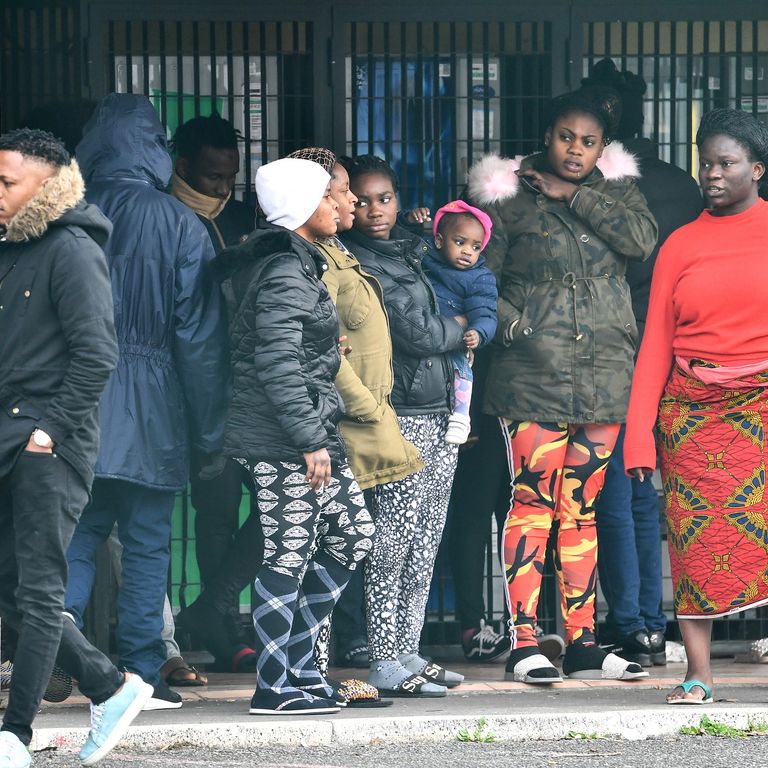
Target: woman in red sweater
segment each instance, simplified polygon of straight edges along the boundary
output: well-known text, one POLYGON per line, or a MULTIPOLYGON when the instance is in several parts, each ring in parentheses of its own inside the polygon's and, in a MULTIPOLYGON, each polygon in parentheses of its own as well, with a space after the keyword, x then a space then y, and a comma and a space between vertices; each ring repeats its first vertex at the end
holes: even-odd
POLYGON ((696 139, 699 152, 699 180, 709 207, 696 220, 673 233, 662 248, 654 272, 647 322, 631 392, 624 456, 627 472, 642 479, 655 468, 656 452, 653 429, 658 426, 675 607, 688 658, 687 678, 666 697, 669 704, 698 704, 712 702, 710 643, 712 619, 768 603, 768 496, 765 485, 768 415, 768 257, 764 238, 768 228, 768 204, 758 196, 768 162, 768 128, 748 113, 722 108, 704 115, 696 139))

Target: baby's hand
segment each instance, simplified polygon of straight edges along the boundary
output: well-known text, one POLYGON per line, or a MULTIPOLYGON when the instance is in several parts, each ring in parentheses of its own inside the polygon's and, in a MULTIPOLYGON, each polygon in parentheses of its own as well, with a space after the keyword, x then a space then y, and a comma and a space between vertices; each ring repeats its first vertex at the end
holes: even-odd
POLYGON ((430 209, 427 207, 417 207, 408 211, 405 217, 408 222, 414 224, 419 224, 431 221, 430 209))
POLYGON ((463 339, 465 346, 469 349, 475 349, 479 346, 480 342, 480 338, 479 333, 475 330, 469 330, 464 333, 463 339))

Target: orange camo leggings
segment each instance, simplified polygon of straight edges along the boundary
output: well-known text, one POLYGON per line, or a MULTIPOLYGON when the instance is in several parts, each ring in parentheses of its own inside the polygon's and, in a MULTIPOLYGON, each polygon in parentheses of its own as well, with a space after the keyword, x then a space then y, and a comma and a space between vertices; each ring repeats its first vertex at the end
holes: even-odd
POLYGON ((619 432, 619 424, 580 424, 523 422, 501 419, 502 426, 508 438, 510 466, 514 479, 514 496, 504 527, 503 550, 513 648, 535 646, 536 614, 548 539, 553 522, 559 521, 555 565, 559 580, 567 643, 572 643, 586 633, 594 634, 594 609, 597 567, 597 538, 595 520, 595 503, 604 483, 605 471, 619 432))

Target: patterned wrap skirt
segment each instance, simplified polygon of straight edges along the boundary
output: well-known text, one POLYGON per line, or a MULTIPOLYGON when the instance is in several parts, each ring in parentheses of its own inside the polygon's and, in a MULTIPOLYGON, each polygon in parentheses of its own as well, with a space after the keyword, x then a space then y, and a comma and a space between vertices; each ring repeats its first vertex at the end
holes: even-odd
POLYGON ((768 372, 754 373, 713 384, 705 373, 717 365, 695 360, 675 365, 662 397, 658 422, 663 486, 665 495, 669 548, 676 615, 681 618, 712 618, 724 616, 768 603, 768 495, 766 491, 766 432, 768 413, 768 372))

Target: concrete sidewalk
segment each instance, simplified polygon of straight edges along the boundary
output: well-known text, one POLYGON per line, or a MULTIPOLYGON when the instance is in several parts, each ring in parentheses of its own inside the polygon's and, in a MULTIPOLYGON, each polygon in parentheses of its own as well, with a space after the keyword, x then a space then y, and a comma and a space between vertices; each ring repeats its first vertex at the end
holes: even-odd
MULTIPOLYGON (((577 734, 618 736, 633 740, 678 733, 681 726, 698 724, 703 713, 716 721, 744 728, 750 723, 768 723, 768 665, 735 664, 732 660, 715 661, 715 704, 707 706, 669 706, 664 703, 664 692, 683 677, 686 665, 676 664, 653 668, 649 679, 632 682, 594 681, 570 681, 544 688, 504 682, 504 663, 483 665, 454 664, 450 667, 465 674, 465 682, 442 699, 396 700, 391 707, 379 709, 347 708, 335 715, 316 717, 248 716, 248 702, 253 691, 248 676, 211 674, 206 688, 180 689, 185 704, 181 709, 141 713, 120 747, 135 750, 164 750, 172 747, 241 748, 273 744, 365 744, 399 741, 438 741, 455 739, 460 729, 475 730, 481 717, 486 720, 486 729, 502 740, 537 739, 560 739, 577 734)), ((87 700, 75 694, 62 704, 45 706, 36 721, 34 748, 80 749, 88 728, 87 700)), ((360 676, 360 670, 331 669, 333 679, 360 676)))

